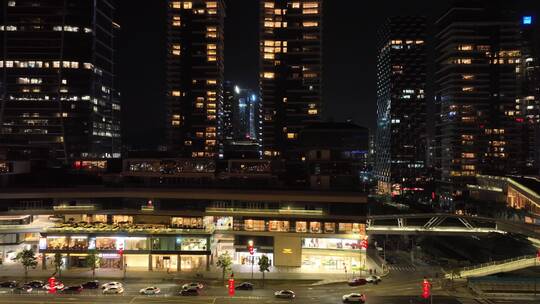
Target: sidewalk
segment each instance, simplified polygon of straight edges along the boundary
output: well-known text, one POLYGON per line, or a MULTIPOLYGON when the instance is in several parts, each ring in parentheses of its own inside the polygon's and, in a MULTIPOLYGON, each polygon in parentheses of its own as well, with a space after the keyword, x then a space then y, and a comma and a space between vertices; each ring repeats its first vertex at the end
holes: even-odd
MULTIPOLYGON (((184 280, 221 280, 222 276, 221 269, 214 268, 210 271, 193 271, 179 272, 151 271, 140 269, 128 269, 125 274, 125 280, 154 280, 161 281, 184 280)), ((351 277, 351 274, 335 273, 311 273, 289 272, 279 271, 281 272, 265 272, 265 280, 293 280, 306 281, 306 283, 312 283, 315 281, 328 280, 345 281, 351 277)), ((4 280, 7 278, 20 278, 24 276, 24 268, 16 263, 11 265, 0 265, 0 280, 4 280)), ((124 271, 117 269, 96 269, 95 274, 95 278, 99 280, 107 279, 116 280, 124 280, 124 271)), ((68 270, 62 270, 61 276, 64 278, 69 278, 92 279, 92 271, 87 268, 72 268, 68 270)), ((29 269, 28 274, 28 278, 43 280, 50 277, 54 273, 54 269, 43 270, 39 267, 35 269, 29 269)), ((252 276, 251 272, 235 272, 233 267, 234 278, 241 280, 251 280, 252 276)), ((253 273, 253 280, 262 280, 262 274, 256 266, 253 273)))

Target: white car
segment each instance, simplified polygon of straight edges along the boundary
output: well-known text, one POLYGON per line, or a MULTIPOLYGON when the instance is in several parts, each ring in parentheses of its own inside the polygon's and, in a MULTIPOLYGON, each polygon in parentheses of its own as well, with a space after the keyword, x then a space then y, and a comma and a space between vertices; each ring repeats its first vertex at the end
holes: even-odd
POLYGON ((365 303, 366 301, 366 299, 365 295, 357 293, 352 293, 341 296, 344 303, 365 303))
POLYGON ((124 291, 123 287, 108 287, 103 290, 103 294, 122 294, 124 291))
POLYGON ((380 276, 372 275, 365 278, 365 280, 369 283, 377 284, 378 283, 382 281, 380 276))
POLYGON ((102 285, 101 288, 104 289, 111 288, 116 287, 114 288, 119 288, 123 287, 123 284, 119 282, 116 282, 112 281, 114 282, 109 282, 102 285))
POLYGON ((48 290, 54 289, 59 290, 60 290, 64 289, 65 285, 61 282, 59 281, 55 281, 54 285, 55 286, 51 288, 50 284, 48 283, 42 286, 44 287, 41 288, 48 290))
POLYGON ((191 282, 191 283, 184 284, 182 287, 182 289, 187 290, 198 290, 203 289, 204 285, 200 283, 195 282, 191 282))
POLYGON ((145 295, 155 295, 161 292, 160 288, 153 286, 150 287, 148 287, 141 289, 140 289, 139 293, 145 295))
POLYGON ((276 291, 274 294, 276 298, 292 299, 296 296, 294 292, 290 290, 278 290, 280 291, 276 291))

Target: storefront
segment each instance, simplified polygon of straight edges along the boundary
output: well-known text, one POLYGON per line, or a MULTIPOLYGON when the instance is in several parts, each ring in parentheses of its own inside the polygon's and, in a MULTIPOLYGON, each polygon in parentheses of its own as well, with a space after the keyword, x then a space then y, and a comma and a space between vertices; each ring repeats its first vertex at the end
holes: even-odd
POLYGON ((122 267, 122 259, 120 255, 119 254, 109 253, 101 253, 103 254, 99 254, 99 266, 100 268, 104 268, 121 269, 122 267))
POLYGON ((315 249, 302 249, 302 263, 301 270, 304 272, 320 272, 343 273, 357 272, 364 269, 366 265, 366 256, 364 251, 323 250, 315 249))
POLYGON ((153 255, 152 258, 152 269, 156 271, 166 270, 167 271, 176 271, 178 266, 178 259, 177 255, 153 255))

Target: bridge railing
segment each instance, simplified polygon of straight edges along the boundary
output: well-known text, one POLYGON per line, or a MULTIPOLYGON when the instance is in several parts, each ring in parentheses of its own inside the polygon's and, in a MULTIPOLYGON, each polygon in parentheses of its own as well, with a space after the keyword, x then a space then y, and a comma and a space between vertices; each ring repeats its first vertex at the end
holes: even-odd
POLYGON ((473 270, 487 267, 491 266, 504 264, 522 260, 528 260, 526 259, 536 258, 536 256, 534 255, 523 255, 525 256, 521 256, 513 258, 485 263, 472 266, 466 267, 460 269, 461 272, 473 270))

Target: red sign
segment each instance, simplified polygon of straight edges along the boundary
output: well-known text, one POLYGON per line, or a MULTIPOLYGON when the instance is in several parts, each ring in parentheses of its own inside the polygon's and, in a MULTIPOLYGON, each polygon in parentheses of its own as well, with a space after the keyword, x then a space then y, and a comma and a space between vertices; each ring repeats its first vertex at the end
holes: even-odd
POLYGON ((231 274, 231 277, 228 282, 228 286, 229 296, 234 296, 235 292, 235 282, 234 277, 233 279, 231 274))
POLYGON ((368 239, 366 238, 360 242, 360 245, 362 249, 367 249, 368 247, 368 239))
POLYGON ((249 241, 248 244, 248 250, 250 255, 254 255, 254 250, 253 241, 249 241))
POLYGON ((118 249, 118 253, 121 257, 123 254, 124 250, 122 249, 118 249))
POLYGON ((423 294, 422 292, 422 297, 425 299, 429 298, 430 296, 431 283, 426 279, 425 278, 422 284, 423 294))

